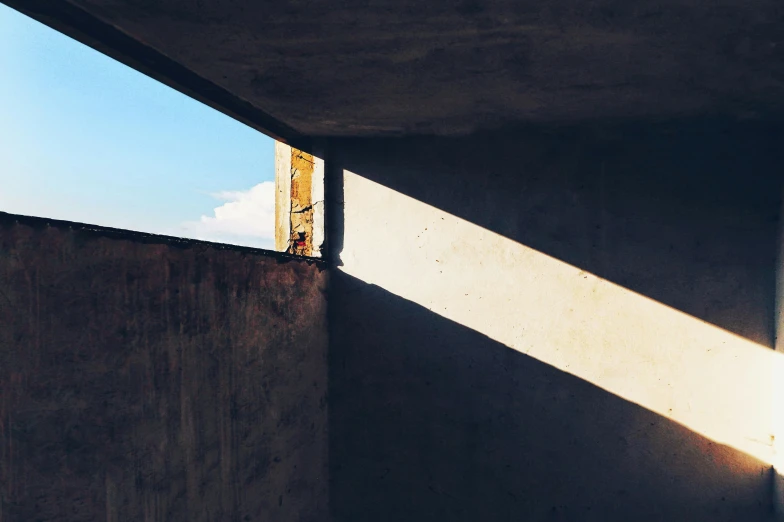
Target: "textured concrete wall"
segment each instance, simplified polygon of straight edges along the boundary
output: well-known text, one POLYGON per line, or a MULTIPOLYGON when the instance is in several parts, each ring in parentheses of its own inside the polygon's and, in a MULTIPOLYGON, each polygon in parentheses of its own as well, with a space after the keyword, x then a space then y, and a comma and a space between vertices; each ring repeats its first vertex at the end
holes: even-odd
POLYGON ((287 144, 275 141, 276 204, 275 227, 275 250, 308 257, 322 257, 325 239, 324 164, 323 159, 295 148, 287 144))
POLYGON ((320 265, 269 253, 83 227, 4 215, 0 223, 0 521, 44 521, 323 521, 327 511, 326 326, 324 290, 327 274, 320 265))
POLYGON ((333 279, 330 367, 331 500, 336 520, 397 520, 763 521, 771 514, 772 396, 775 266, 781 161, 777 129, 734 126, 714 121, 690 121, 670 125, 511 133, 467 138, 333 142, 333 159, 338 168, 330 202, 343 210, 330 222, 339 268, 333 279))

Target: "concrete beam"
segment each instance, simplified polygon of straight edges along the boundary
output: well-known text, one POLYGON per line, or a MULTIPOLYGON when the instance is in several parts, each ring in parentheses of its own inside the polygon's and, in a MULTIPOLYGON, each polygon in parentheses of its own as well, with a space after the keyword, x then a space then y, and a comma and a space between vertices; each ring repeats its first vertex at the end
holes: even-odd
POLYGON ((307 140, 294 129, 241 98, 201 76, 167 56, 67 1, 35 0, 2 0, 2 3, 134 69, 247 125, 279 141, 290 143, 307 150, 309 146, 307 140))

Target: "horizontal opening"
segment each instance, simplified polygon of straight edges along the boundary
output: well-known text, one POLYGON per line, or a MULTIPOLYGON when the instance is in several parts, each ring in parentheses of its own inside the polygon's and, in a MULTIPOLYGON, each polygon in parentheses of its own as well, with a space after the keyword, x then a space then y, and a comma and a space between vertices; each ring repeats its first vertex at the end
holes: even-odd
POLYGON ((275 140, 68 37, 0 4, 0 61, 4 72, 0 87, 0 211, 66 220, 138 231, 275 250, 275 140))

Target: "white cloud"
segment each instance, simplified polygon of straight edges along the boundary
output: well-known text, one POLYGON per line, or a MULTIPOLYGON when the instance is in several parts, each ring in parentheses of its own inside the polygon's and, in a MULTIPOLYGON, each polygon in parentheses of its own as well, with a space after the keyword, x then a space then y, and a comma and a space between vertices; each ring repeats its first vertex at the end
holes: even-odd
POLYGON ((182 228, 185 234, 196 239, 225 243, 236 244, 270 249, 274 248, 275 194, 275 183, 267 180, 245 191, 224 191, 211 195, 224 203, 214 208, 212 216, 202 215, 199 221, 183 222, 182 228))

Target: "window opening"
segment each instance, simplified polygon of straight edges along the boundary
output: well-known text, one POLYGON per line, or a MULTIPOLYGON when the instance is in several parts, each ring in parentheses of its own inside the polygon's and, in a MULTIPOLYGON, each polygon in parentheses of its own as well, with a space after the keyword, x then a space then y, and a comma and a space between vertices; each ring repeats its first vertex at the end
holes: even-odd
MULTIPOLYGON (((269 249, 275 248, 275 140, 0 3, 0 68, 3 72, 0 97, 0 211, 79 222, 152 233, 269 249)), ((295 168, 302 170, 300 159, 295 168)))

